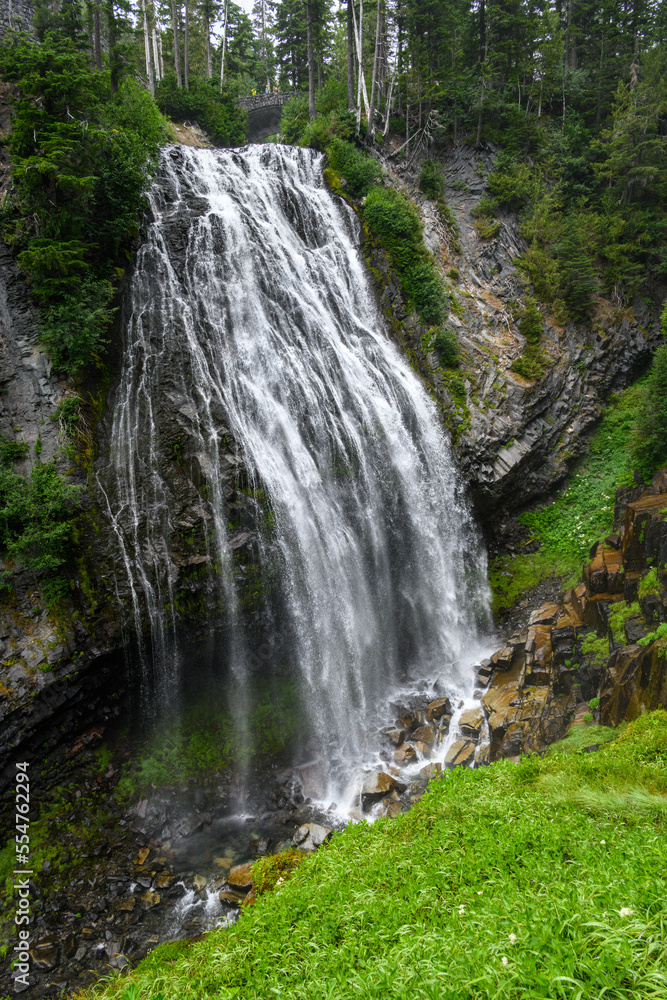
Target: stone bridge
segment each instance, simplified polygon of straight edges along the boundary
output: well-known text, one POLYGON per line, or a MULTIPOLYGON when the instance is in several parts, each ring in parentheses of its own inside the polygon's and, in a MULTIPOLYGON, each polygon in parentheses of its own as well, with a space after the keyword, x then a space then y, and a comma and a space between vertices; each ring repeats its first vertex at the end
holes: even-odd
POLYGON ((295 92, 282 92, 280 93, 259 94, 239 99, 239 104, 247 110, 248 118, 246 137, 249 143, 258 142, 280 131, 280 122, 283 106, 291 97, 295 96, 295 92))

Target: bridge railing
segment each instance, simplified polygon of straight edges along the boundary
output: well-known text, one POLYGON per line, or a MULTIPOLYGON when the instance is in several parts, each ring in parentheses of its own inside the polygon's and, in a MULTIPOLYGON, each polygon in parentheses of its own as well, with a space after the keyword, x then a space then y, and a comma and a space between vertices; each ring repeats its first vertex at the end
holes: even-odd
POLYGON ((290 99, 296 95, 296 92, 280 92, 278 93, 265 93, 239 98, 238 103, 249 111, 255 110, 260 108, 284 105, 290 99))

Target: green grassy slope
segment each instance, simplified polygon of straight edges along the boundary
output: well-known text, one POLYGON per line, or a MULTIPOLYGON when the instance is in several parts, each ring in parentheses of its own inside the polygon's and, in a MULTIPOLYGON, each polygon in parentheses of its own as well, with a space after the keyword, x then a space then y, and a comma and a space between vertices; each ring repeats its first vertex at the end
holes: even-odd
POLYGON ((667 867, 667 712, 657 712, 639 719, 596 753, 583 753, 578 738, 560 743, 559 751, 513 764, 505 761, 477 771, 458 770, 432 785, 422 801, 401 818, 351 826, 297 869, 290 879, 246 910, 232 929, 213 931, 201 941, 158 947, 128 978, 119 978, 85 996, 177 1000, 232 997, 309 999, 354 997, 417 1000, 480 998, 643 998, 667 996, 667 903, 663 886, 667 867))

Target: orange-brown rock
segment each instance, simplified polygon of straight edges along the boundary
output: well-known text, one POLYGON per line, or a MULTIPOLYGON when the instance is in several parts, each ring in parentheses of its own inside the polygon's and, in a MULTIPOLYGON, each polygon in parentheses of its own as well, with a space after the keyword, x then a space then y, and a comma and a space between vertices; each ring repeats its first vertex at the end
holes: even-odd
POLYGON ((463 740, 458 740, 452 744, 447 753, 445 758, 444 765, 448 770, 458 766, 465 766, 470 764, 474 758, 475 744, 469 741, 463 740))
POLYGON ((484 714, 481 707, 474 707, 463 712, 459 720, 459 728, 463 736, 474 741, 478 739, 483 722, 484 714))
POLYGON ((253 880, 251 872, 252 866, 252 862, 233 866, 229 872, 228 881, 231 887, 244 892, 249 890, 253 884, 253 880))
POLYGON ((433 700, 427 705, 425 714, 427 723, 439 719, 444 715, 451 714, 451 704, 449 698, 446 697, 433 700))
POLYGON ((435 742, 435 729, 433 725, 425 725, 419 727, 413 731, 411 738, 415 741, 419 741, 430 745, 435 742))

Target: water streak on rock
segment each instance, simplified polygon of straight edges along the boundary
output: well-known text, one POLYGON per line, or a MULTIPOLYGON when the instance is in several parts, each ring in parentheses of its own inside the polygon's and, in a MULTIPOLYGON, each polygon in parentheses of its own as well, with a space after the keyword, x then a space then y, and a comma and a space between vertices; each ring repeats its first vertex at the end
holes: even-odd
MULTIPOLYGON (((152 221, 138 258, 132 289, 132 313, 114 422, 115 524, 131 566, 132 586, 148 610, 157 660, 169 664, 174 590, 178 570, 169 546, 173 487, 154 409, 155 398, 167 392, 190 421, 190 444, 208 488, 206 524, 210 552, 219 568, 230 631, 236 638, 228 654, 238 675, 246 669, 228 536, 226 432, 230 433, 253 486, 263 488, 271 508, 271 527, 259 540, 255 558, 279 580, 282 631, 289 636, 289 655, 312 726, 312 743, 358 760, 369 741, 364 715, 406 675, 421 676, 450 667, 454 687, 465 680, 456 674, 456 662, 476 634, 476 621, 486 599, 483 553, 457 486, 450 450, 432 400, 384 329, 357 246, 360 227, 353 212, 323 186, 321 156, 308 150, 271 145, 235 151, 173 148, 166 151, 151 197, 152 221)), ((175 682, 168 666, 159 681, 166 693, 175 682)))

